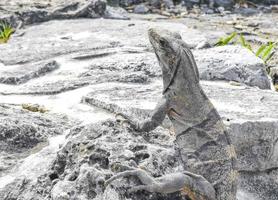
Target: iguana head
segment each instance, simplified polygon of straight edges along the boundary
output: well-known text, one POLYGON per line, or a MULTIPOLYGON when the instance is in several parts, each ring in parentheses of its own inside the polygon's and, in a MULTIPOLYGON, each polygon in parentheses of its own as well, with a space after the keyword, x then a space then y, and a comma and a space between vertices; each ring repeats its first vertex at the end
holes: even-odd
POLYGON ((173 83, 179 68, 182 66, 184 72, 189 73, 182 78, 184 80, 191 81, 193 80, 188 80, 194 78, 194 79, 198 78, 198 73, 194 59, 188 46, 181 38, 180 34, 166 30, 154 29, 152 28, 148 31, 150 43, 152 44, 155 53, 159 62, 159 64, 162 70, 164 90, 163 92, 164 94, 172 83, 173 83), (192 74, 189 72, 193 72, 193 78, 192 74), (192 59, 193 61, 195 63, 192 63, 192 59))

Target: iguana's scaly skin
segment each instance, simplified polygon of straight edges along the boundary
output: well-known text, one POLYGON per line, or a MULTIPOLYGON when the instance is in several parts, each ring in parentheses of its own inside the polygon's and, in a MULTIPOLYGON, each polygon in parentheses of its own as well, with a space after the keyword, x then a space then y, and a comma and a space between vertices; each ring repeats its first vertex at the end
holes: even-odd
POLYGON ((176 150, 179 158, 186 172, 163 176, 157 186, 157 180, 148 176, 139 170, 128 170, 111 178, 108 183, 116 178, 128 175, 135 175, 139 177, 143 184, 148 186, 140 186, 139 189, 166 193, 178 191, 185 192, 193 200, 236 200, 237 179, 236 162, 236 155, 234 147, 231 143, 228 133, 218 113, 208 98, 203 91, 199 83, 199 76, 197 67, 193 56, 190 50, 179 34, 163 30, 149 29, 149 38, 154 50, 162 70, 164 90, 163 91, 163 97, 153 112, 151 118, 143 122, 141 122, 123 115, 132 127, 138 131, 151 131, 161 124, 167 114, 173 125, 176 136, 176 150))

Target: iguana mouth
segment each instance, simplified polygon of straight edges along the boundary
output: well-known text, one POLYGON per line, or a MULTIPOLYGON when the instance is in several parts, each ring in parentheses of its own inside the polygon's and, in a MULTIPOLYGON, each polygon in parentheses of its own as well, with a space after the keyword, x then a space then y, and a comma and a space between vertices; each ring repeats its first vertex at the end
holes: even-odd
POLYGON ((149 38, 155 40, 155 39, 160 37, 155 30, 156 29, 150 28, 148 31, 149 38))
POLYGON ((150 42, 157 52, 157 50, 162 50, 163 48, 163 46, 161 45, 159 45, 161 40, 162 40, 162 39, 161 35, 158 34, 156 30, 157 29, 151 28, 148 31, 148 33, 150 42))

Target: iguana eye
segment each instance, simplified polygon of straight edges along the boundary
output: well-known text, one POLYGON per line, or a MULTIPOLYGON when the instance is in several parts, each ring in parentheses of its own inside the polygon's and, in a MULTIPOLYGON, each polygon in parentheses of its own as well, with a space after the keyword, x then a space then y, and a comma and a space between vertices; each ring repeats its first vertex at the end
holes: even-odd
POLYGON ((162 39, 159 39, 159 41, 160 45, 164 47, 166 45, 166 41, 162 39))

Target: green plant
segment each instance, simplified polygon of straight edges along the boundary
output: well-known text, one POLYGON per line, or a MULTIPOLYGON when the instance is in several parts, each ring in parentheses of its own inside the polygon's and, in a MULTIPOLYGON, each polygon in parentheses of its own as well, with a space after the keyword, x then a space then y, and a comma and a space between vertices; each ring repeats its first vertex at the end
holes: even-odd
POLYGON ((277 43, 271 42, 269 42, 262 54, 262 57, 261 57, 264 61, 265 62, 267 63, 270 59, 271 61, 271 59, 275 53, 274 48, 275 48, 277 43))
POLYGON ((266 43, 268 44, 264 44, 260 46, 256 52, 256 56, 259 57, 266 63, 271 60, 271 59, 275 53, 274 48, 275 48, 277 43, 271 42, 266 43))
POLYGON ((277 44, 277 42, 273 42, 271 41, 266 44, 262 44, 257 50, 255 53, 250 43, 248 43, 242 34, 239 34, 235 32, 234 32, 226 37, 221 37, 215 45, 216 46, 222 46, 227 45, 235 38, 239 35, 239 36, 237 39, 238 43, 242 46, 246 48, 252 52, 258 57, 262 59, 265 63, 266 64, 272 59, 275 52, 274 50, 277 44))
POLYGON ((226 45, 234 39, 237 35, 237 34, 238 33, 234 32, 232 33, 226 37, 221 37, 215 45, 216 46, 222 46, 226 45))
POLYGON ((9 39, 11 35, 14 31, 12 27, 8 24, 5 22, 0 22, 0 43, 6 43, 9 39))

